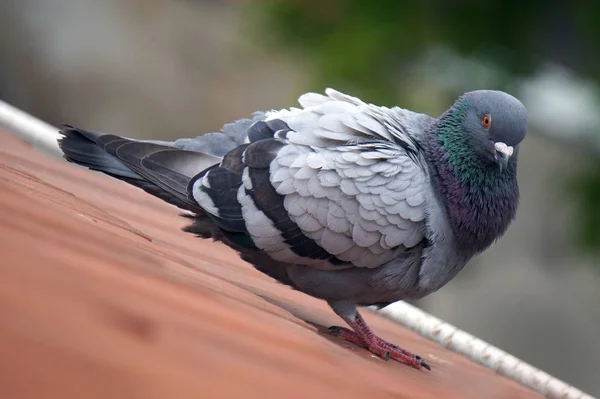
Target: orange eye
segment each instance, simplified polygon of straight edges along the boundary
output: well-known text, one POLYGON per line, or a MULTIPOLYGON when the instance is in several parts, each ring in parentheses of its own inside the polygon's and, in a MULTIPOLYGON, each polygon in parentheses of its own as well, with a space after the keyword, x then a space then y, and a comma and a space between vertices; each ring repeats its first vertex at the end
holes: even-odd
POLYGON ((486 114, 482 119, 482 124, 485 128, 489 128, 491 124, 491 116, 488 114, 486 114))

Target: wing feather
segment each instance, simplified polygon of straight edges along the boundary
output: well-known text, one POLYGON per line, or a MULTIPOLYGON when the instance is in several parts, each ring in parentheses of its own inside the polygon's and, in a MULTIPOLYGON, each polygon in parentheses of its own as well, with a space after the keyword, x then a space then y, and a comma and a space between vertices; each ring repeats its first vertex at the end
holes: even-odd
MULTIPOLYGON (((242 178, 234 181, 239 185, 233 187, 247 233, 257 247, 278 261, 322 268, 357 266, 370 268, 378 267, 391 260, 400 252, 419 244, 426 236, 425 200, 430 194, 429 176, 420 151, 421 129, 431 118, 404 110, 376 107, 334 90, 327 90, 326 95, 307 93, 299 98, 302 108, 266 112, 265 120, 256 122, 249 129, 249 146, 234 158, 242 162, 235 170, 242 178)), ((207 184, 199 191, 218 190, 220 179, 201 179, 199 184, 207 184)))

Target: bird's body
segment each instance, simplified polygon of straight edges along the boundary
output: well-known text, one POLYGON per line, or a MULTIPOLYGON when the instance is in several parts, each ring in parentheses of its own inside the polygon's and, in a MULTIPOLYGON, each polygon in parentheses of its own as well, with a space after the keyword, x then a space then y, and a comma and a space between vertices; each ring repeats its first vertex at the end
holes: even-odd
POLYGON ((330 89, 323 95, 311 93, 299 97, 302 107, 255 114, 252 120, 241 120, 225 126, 223 132, 170 142, 137 141, 70 128, 64 129, 60 145, 68 160, 113 175, 194 214, 192 224, 184 230, 226 243, 259 270, 285 284, 327 302, 355 331, 338 328, 332 330, 384 357, 391 357, 418 368, 425 365, 421 359, 375 337, 356 311, 356 306, 382 305, 408 298, 419 298, 432 293, 452 279, 474 255, 484 250, 505 231, 516 212, 518 193, 516 177, 516 153, 526 130, 526 111, 519 101, 503 92, 483 91, 467 93, 438 119, 396 107, 388 108, 375 106, 330 89))

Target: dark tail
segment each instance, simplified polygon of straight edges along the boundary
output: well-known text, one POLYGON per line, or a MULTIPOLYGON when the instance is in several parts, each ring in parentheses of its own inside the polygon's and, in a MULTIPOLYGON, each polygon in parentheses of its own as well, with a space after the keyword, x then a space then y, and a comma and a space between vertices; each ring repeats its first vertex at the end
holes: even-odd
POLYGON ((178 207, 198 213, 203 212, 192 196, 192 191, 191 183, 197 175, 220 162, 220 158, 198 152, 185 150, 172 147, 167 144, 159 144, 128 139, 118 136, 91 132, 69 126, 65 126, 60 133, 65 136, 57 141, 63 153, 65 160, 102 172, 136 186, 157 197, 178 207))

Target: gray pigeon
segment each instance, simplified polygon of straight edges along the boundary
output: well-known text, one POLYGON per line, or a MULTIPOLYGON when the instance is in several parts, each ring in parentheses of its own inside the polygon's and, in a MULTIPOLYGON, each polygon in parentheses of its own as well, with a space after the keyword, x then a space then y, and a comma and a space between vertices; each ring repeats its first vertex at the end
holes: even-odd
POLYGON ((222 132, 169 142, 142 141, 65 126, 59 144, 67 160, 121 179, 193 214, 185 231, 223 242, 240 253, 241 257, 262 272, 295 289, 324 300, 352 328, 330 327, 330 332, 362 346, 385 359, 391 358, 418 369, 430 369, 423 359, 381 339, 372 332, 357 310, 357 306, 382 306, 408 298, 422 298, 448 283, 472 257, 486 249, 505 232, 516 213, 519 195, 516 174, 518 148, 527 131, 527 111, 520 101, 504 92, 483 90, 465 93, 437 119, 397 107, 380 107, 328 88, 325 95, 309 93, 298 98, 302 107, 257 113, 252 117, 223 126, 222 132))

